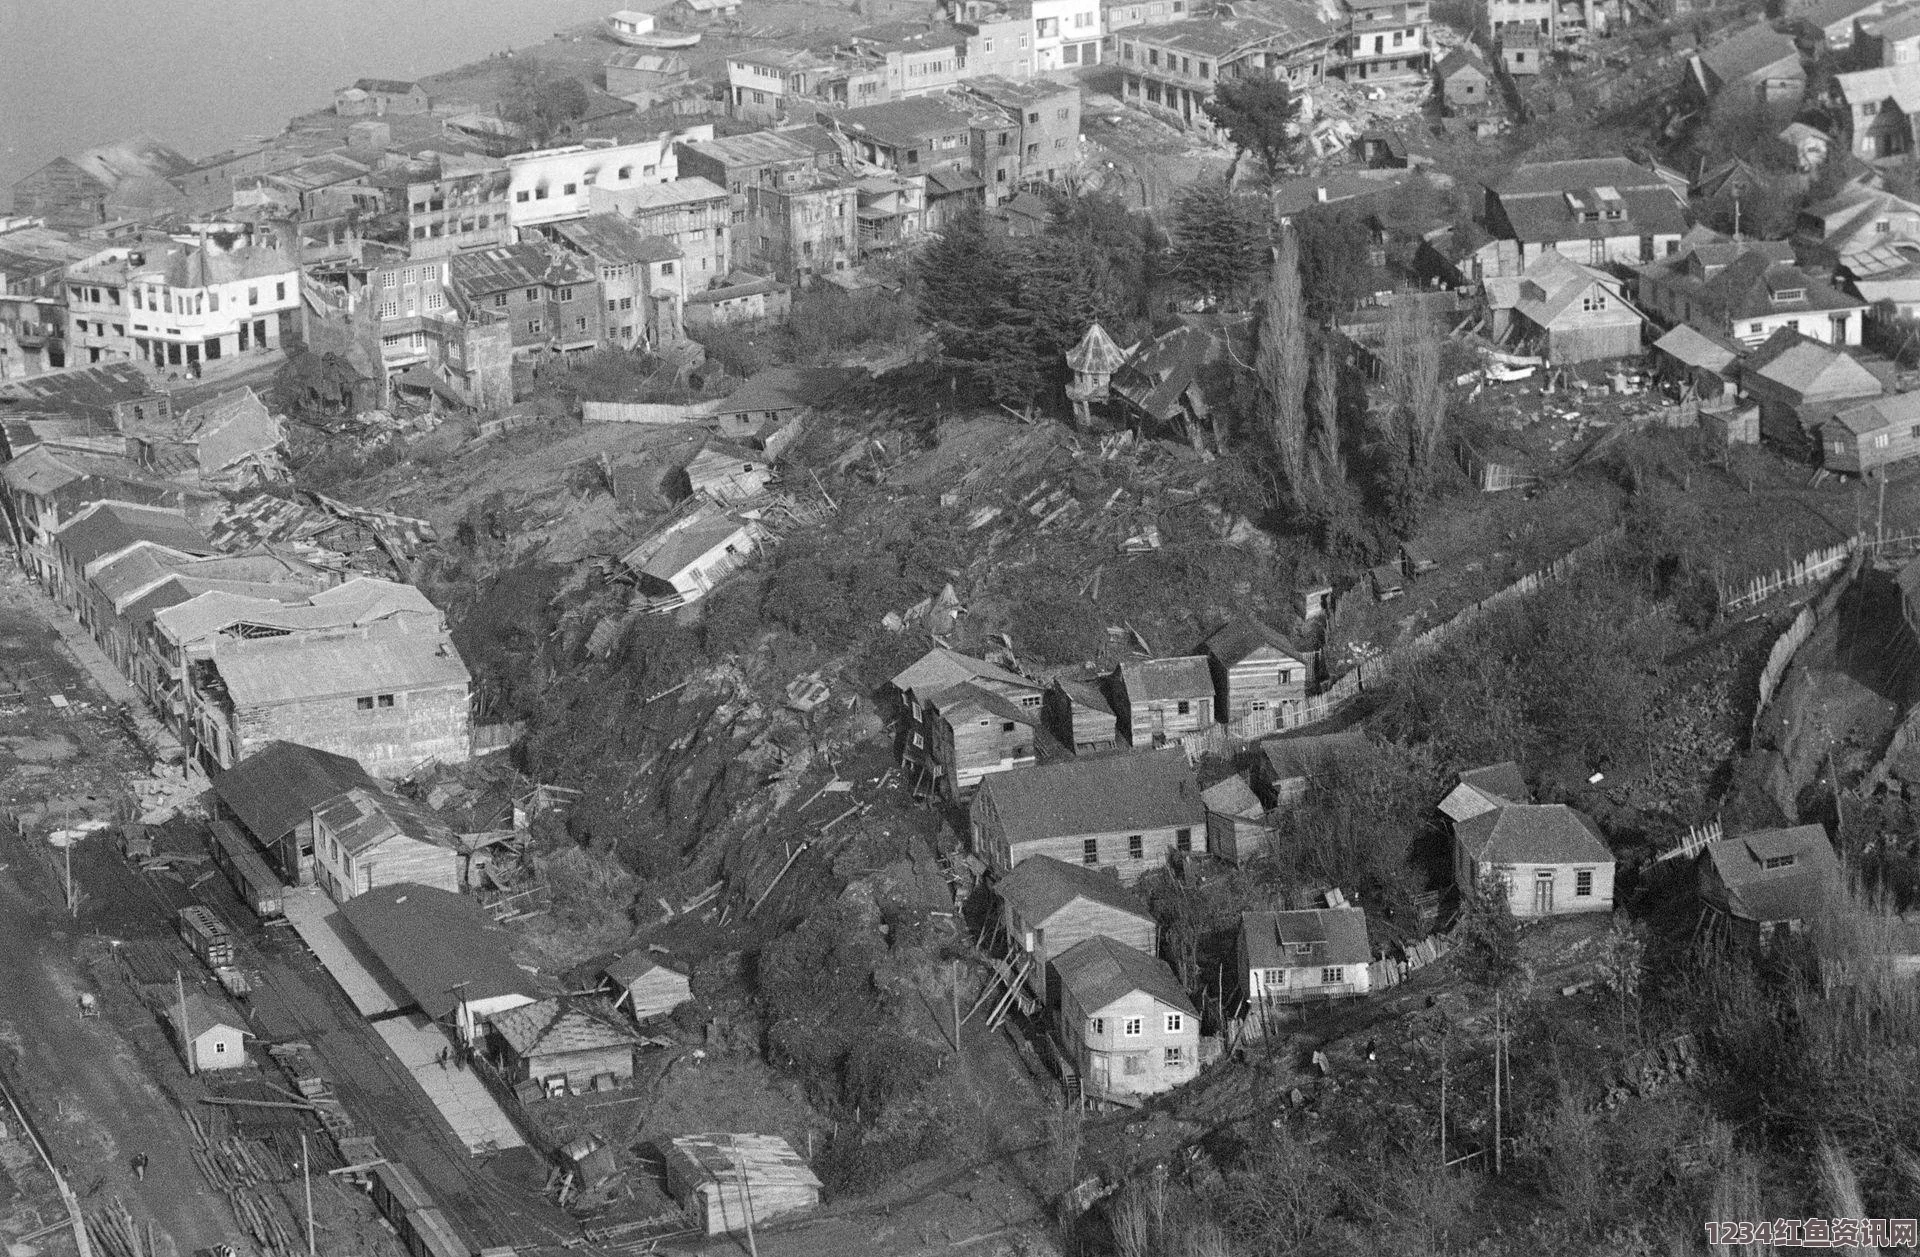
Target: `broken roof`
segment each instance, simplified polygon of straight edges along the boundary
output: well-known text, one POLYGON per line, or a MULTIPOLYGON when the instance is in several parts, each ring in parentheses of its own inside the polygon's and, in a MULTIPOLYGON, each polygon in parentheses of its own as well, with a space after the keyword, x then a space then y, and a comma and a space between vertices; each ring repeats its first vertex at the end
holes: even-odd
MULTIPOLYGON (((672 531, 637 567, 642 574, 669 583, 716 550, 733 543, 744 534, 751 537, 754 527, 751 522, 730 514, 716 512, 672 531)), ((636 561, 630 556, 626 561, 631 565, 636 561)), ((632 556, 640 547, 636 546, 628 555, 632 556)))
POLYGON ((1055 677, 1052 682, 1067 698, 1072 706, 1080 707, 1109 716, 1113 714, 1111 705, 1097 682, 1067 677, 1055 677))
POLYGON ((1214 696, 1214 688, 1208 656, 1203 655, 1186 656, 1125 662, 1119 669, 1121 687, 1132 704, 1178 701, 1214 696))
POLYGON ((1613 855, 1595 826, 1582 813, 1565 805, 1508 804, 1456 824, 1455 835, 1475 860, 1493 864, 1613 863, 1613 855))
POLYGON ((423 1012, 438 1021, 459 1007, 462 1000, 482 1002, 517 996, 530 1000, 538 995, 529 976, 511 958, 509 950, 514 934, 493 922, 475 898, 414 883, 378 887, 350 898, 340 911, 375 956, 423 1012))
POLYGON ((553 284, 587 284, 595 281, 595 274, 572 255, 543 244, 520 244, 453 253, 448 259, 449 282, 463 292, 478 295, 553 284))
POLYGON ((907 98, 842 111, 832 116, 842 132, 868 138, 887 146, 900 147, 922 144, 929 138, 968 133, 971 123, 970 115, 929 96, 907 98))
POLYGON ((129 361, 48 372, 23 378, 0 382, 0 407, 54 412, 103 413, 122 403, 156 396, 160 391, 141 366, 129 361))
POLYGON ((376 787, 356 786, 315 808, 315 823, 322 822, 344 850, 357 856, 398 837, 454 851, 461 847, 453 832, 423 805, 376 787))
POLYGON ((998 693, 969 682, 963 682, 928 695, 925 700, 951 727, 965 724, 978 717, 1035 726, 1040 722, 1039 709, 1024 709, 998 693))
POLYGON ((1165 962, 1103 936, 1095 935, 1080 942, 1051 961, 1063 986, 1086 1016, 1096 1016, 1115 1003, 1140 991, 1173 1009, 1198 1017, 1195 1008, 1165 962))
POLYGON ((1197 784, 1180 748, 1163 750, 1096 755, 989 775, 981 784, 981 797, 990 797, 1010 846, 1052 838, 1200 825, 1205 819, 1197 784))
POLYGON ((639 1041, 639 1036, 609 1007, 604 1005, 549 997, 490 1017, 491 1026, 519 1057, 548 1056, 630 1047, 639 1041))
POLYGON ((1146 904, 1110 874, 1038 854, 1024 860, 994 886, 999 896, 1026 923, 1041 928, 1056 914, 1079 898, 1151 923, 1154 919, 1146 904))
POLYGON ((312 638, 292 636, 241 640, 222 638, 215 640, 212 659, 236 707, 253 707, 316 699, 470 685, 470 676, 451 640, 442 632, 409 631, 403 620, 395 620, 387 631, 312 638))
POLYGON ((354 788, 379 790, 378 782, 353 758, 287 741, 275 740, 212 778, 212 789, 257 839, 270 845, 308 819, 316 807, 354 788))
POLYGON ((1039 690, 1038 683, 999 666, 944 647, 935 647, 890 680, 891 684, 903 693, 932 694, 966 682, 983 679, 1025 690, 1039 690))
POLYGON ((1246 963, 1251 970, 1369 964, 1371 953, 1364 910, 1354 907, 1242 913, 1241 929, 1246 948, 1246 963))
POLYGON ((1817 824, 1761 831, 1708 844, 1702 858, 1708 861, 1726 896, 1724 908, 1737 917, 1760 922, 1807 920, 1816 915, 1828 890, 1838 884, 1839 863, 1823 826, 1817 824))
POLYGON ((678 142, 687 150, 732 166, 761 165, 782 162, 807 162, 815 158, 815 149, 780 131, 757 131, 733 136, 718 136, 709 140, 678 142))
POLYGON ((113 501, 94 502, 54 531, 58 546, 81 568, 97 558, 126 548, 140 541, 150 541, 189 554, 204 555, 214 552, 204 533, 180 511, 113 501))
POLYGON ((603 213, 549 224, 547 229, 581 252, 604 264, 651 263, 676 259, 684 255, 680 247, 664 237, 647 233, 628 219, 616 214, 603 213))

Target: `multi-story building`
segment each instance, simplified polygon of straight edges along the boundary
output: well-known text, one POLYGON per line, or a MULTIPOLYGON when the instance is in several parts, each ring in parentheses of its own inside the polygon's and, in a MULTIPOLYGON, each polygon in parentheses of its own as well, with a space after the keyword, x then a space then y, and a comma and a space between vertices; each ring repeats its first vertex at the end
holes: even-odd
POLYGON ((1496 38, 1510 31, 1538 32, 1551 38, 1555 35, 1555 0, 1490 0, 1487 8, 1489 25, 1496 38))
POLYGON ((1545 250, 1552 249, 1573 261, 1588 265, 1636 265, 1675 254, 1687 225, 1679 196, 1657 172, 1621 157, 1524 164, 1487 188, 1485 224, 1493 240, 1480 250, 1480 267, 1486 276, 1517 276, 1545 250))
POLYGON ((48 229, 35 220, 20 220, 11 226, 0 223, 0 294, 0 381, 32 375, 66 366, 64 275, 67 266, 91 255, 93 248, 59 231, 48 229))
POLYGON ((940 99, 914 98, 826 115, 824 120, 850 140, 857 157, 866 163, 907 176, 922 175, 941 170, 966 170, 972 165, 971 136, 973 116, 940 99))
POLYGON ((435 258, 465 249, 492 248, 513 243, 514 238, 509 216, 509 175, 504 163, 480 154, 429 153, 393 176, 395 194, 404 197, 407 249, 415 259, 435 258))
MULTIPOLYGON (((768 123, 779 122, 796 113, 805 116, 810 114, 811 100, 822 95, 821 86, 840 71, 839 63, 829 54, 810 50, 758 49, 728 56, 728 115, 738 120, 768 123)), ((871 101, 863 100, 856 103, 877 103, 877 97, 871 101)))
POLYGON ((612 214, 597 214, 544 227, 546 236, 594 267, 599 276, 608 340, 624 348, 645 347, 656 348, 684 340, 683 313, 686 297, 685 270, 681 248, 661 237, 648 235, 628 219, 612 214))
POLYGON ((1786 242, 1745 241, 1689 235, 1689 247, 1676 256, 1648 264, 1640 270, 1638 294, 1642 308, 1666 320, 1751 345, 1759 345, 1782 328, 1834 346, 1859 345, 1867 304, 1795 264, 1793 246, 1786 242))
POLYGON ((445 256, 423 260, 411 259, 379 265, 371 272, 364 299, 373 303, 375 316, 379 321, 383 364, 391 373, 431 359, 438 344, 454 333, 459 318, 450 289, 450 262, 445 256))
POLYGON ((1194 6, 1187 0, 1102 0, 1101 18, 1103 34, 1102 47, 1109 60, 1117 49, 1116 33, 1126 29, 1161 26, 1185 20, 1194 14, 1194 6))
POLYGON ((619 189, 594 188, 592 200, 593 213, 614 213, 626 217, 645 235, 660 237, 681 251, 686 293, 697 292, 728 272, 731 198, 726 190, 706 179, 692 176, 669 183, 619 189))
POLYGON ((1078 86, 1040 78, 1021 83, 995 78, 978 78, 963 85, 962 97, 985 107, 971 133, 975 171, 986 184, 986 200, 995 204, 1014 195, 1020 188, 1039 183, 1058 183, 1067 177, 1078 162, 1082 99, 1078 86))
POLYGON ((680 142, 675 146, 680 170, 689 177, 699 177, 728 190, 731 233, 731 265, 745 266, 753 255, 756 235, 743 227, 749 216, 748 189, 758 186, 798 180, 827 160, 817 148, 782 132, 764 131, 700 142, 680 142))
POLYGON ((1298 90, 1321 80, 1336 33, 1308 11, 1298 11, 1281 20, 1271 16, 1188 21, 1125 32, 1118 41, 1123 72, 1123 96, 1127 103, 1167 112, 1205 136, 1213 136, 1216 129, 1202 108, 1221 81, 1252 77, 1282 79, 1298 90))
POLYGON ((859 254, 859 195, 852 177, 811 168, 775 181, 747 185, 748 219, 745 232, 736 231, 736 246, 742 234, 750 234, 754 262, 770 268, 777 279, 806 286, 817 276, 843 271, 857 262, 859 254))
POLYGON ((1098 64, 1101 56, 1101 0, 1031 0, 1031 18, 1033 37, 1033 68, 1035 73, 1047 73, 1063 68, 1098 64))
POLYGON ((966 75, 966 33, 957 28, 929 29, 913 23, 897 23, 853 32, 838 51, 851 72, 876 75, 881 88, 876 100, 886 100, 937 93, 955 85, 966 75))
MULTIPOLYGON (((957 22, 957 27, 966 37, 965 56, 968 76, 989 76, 1017 80, 1027 79, 1033 75, 1032 26, 1027 17, 987 11, 975 19, 957 22)), ((1171 0, 1184 6, 1187 0, 1171 0)))
POLYGON ((672 182, 678 175, 675 141, 704 141, 713 139, 712 124, 703 124, 678 133, 627 144, 591 143, 517 154, 505 159, 510 177, 510 219, 514 227, 522 230, 543 224, 600 212, 593 204, 594 189, 613 192, 672 182))
POLYGON ((523 244, 454 255, 448 259, 448 291, 459 314, 471 321, 507 323, 511 328, 512 350, 516 357, 546 352, 572 353, 594 349, 604 341, 605 321, 597 275, 579 259, 543 244, 523 244))
POLYGON ((194 234, 104 249, 67 270, 66 287, 69 309, 70 359, 94 362, 140 359, 163 369, 195 366, 252 350, 275 349, 294 331, 303 276, 295 260, 284 251, 254 243, 253 229, 245 223, 197 223, 194 234))
POLYGON ((1421 79, 1428 72, 1431 60, 1429 30, 1431 21, 1428 0, 1345 0, 1346 26, 1341 39, 1342 77, 1350 81, 1371 81, 1421 79))

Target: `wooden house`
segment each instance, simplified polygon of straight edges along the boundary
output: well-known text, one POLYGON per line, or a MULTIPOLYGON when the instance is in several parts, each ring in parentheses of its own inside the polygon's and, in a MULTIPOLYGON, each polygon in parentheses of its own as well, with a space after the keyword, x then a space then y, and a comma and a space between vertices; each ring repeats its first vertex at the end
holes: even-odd
POLYGON ((987 774, 1007 772, 1036 763, 1035 743, 1041 712, 968 681, 929 696, 925 703, 926 759, 936 774, 937 787, 948 799, 964 799, 987 774))
POLYGON ((973 851, 1003 875, 1031 856, 1042 855, 1116 873, 1126 885, 1184 852, 1205 851, 1205 817, 1198 788, 1184 754, 1177 750, 1092 756, 988 776, 968 807, 973 851))
POLYGON ((1205 732, 1214 722, 1214 683, 1208 656, 1198 655, 1129 662, 1121 666, 1113 696, 1118 729, 1131 746, 1161 746, 1184 735, 1205 732))
POLYGON ((1044 1003, 1058 1003, 1051 981, 1051 960, 1090 937, 1105 937, 1150 955, 1157 954, 1157 927, 1148 906, 1110 874, 1046 856, 1035 856, 1022 862, 995 885, 1001 908, 1000 922, 1018 955, 1017 964, 1030 963, 1025 982, 1044 1003))
POLYGON ((1723 411, 1732 408, 1736 395, 1740 361, 1746 350, 1741 343, 1715 333, 1705 332, 1683 323, 1675 326, 1654 342, 1650 352, 1656 375, 1683 398, 1690 397, 1698 401, 1702 410, 1723 411))
POLYGON ((1344 907, 1289 911, 1246 912, 1241 915, 1237 952, 1244 993, 1254 1012, 1272 1005, 1359 996, 1369 992, 1371 951, 1364 912, 1360 908, 1344 907))
POLYGON ((1710 843, 1697 859, 1697 882, 1700 899, 1730 927, 1736 936, 1753 946, 1765 946, 1776 938, 1804 931, 1828 905, 1829 897, 1840 888, 1840 865, 1823 826, 1814 824, 1751 833, 1710 843))
POLYGON ((1845 406, 1880 396, 1885 390, 1882 381, 1851 355, 1836 347, 1783 328, 1753 350, 1740 367, 1741 390, 1759 404, 1762 436, 1793 449, 1803 447, 1829 416, 1845 406))
POLYGON ((1516 78, 1537 76, 1543 71, 1547 50, 1540 31, 1508 27, 1499 33, 1499 50, 1502 66, 1509 75, 1516 78))
POLYGON ((1434 66, 1444 103, 1451 109, 1482 109, 1490 103, 1493 77, 1481 55, 1471 45, 1461 44, 1450 51, 1434 66))
POLYGON ((641 948, 630 952, 607 965, 602 975, 615 992, 614 1008, 624 1008, 635 1021, 644 1021, 668 1014, 692 999, 689 974, 664 962, 647 949, 641 948))
POLYGON ((646 537, 622 556, 621 562, 638 577, 640 591, 656 599, 661 606, 681 605, 699 600, 735 570, 744 565, 757 550, 766 533, 756 520, 733 515, 710 503, 646 537))
POLYGON ((1538 354, 1555 364, 1570 364, 1639 355, 1644 318, 1622 295, 1623 282, 1602 270, 1575 262, 1551 249, 1538 255, 1518 277, 1491 277, 1485 282, 1495 339, 1523 353, 1538 354))
POLYGON ((1096 680, 1057 677, 1050 683, 1043 700, 1044 724, 1057 740, 1076 751, 1102 750, 1115 746, 1118 740, 1118 728, 1112 705, 1096 680))
POLYGON ((1267 733, 1305 704, 1312 669, 1311 653, 1297 648, 1272 629, 1248 618, 1230 622, 1208 637, 1204 646, 1213 683, 1218 718, 1224 723, 1254 732, 1249 726, 1265 724, 1267 733))
POLYGON ((1268 851, 1273 828, 1266 819, 1266 809, 1244 776, 1235 774, 1202 791, 1209 854, 1235 864, 1268 851))
POLYGON ((454 833, 427 808, 405 798, 357 786, 314 810, 315 863, 320 883, 338 903, 375 888, 410 883, 458 892, 461 884, 461 850, 454 833))
POLYGON ((1615 862, 1606 842, 1592 822, 1581 813, 1564 805, 1508 804, 1454 824, 1456 884, 1464 893, 1488 876, 1496 878, 1505 886, 1513 916, 1526 918, 1612 911, 1615 862))
POLYGON ((1511 760, 1461 772, 1454 787, 1437 806, 1452 824, 1458 824, 1474 817, 1514 803, 1532 803, 1533 795, 1518 765, 1511 760))
POLYGON ((1008 697, 1022 708, 1037 710, 1042 707, 1043 689, 1038 682, 999 666, 944 647, 937 647, 929 651, 914 663, 891 678, 890 684, 899 695, 909 722, 916 724, 923 718, 925 701, 932 695, 963 683, 970 683, 1008 697))
POLYGON ((502 1075, 510 1082, 539 1081, 551 1096, 564 1089, 575 1093, 617 1086, 632 1079, 634 1048, 638 1041, 630 1024, 621 1019, 610 1005, 550 997, 497 1014, 490 1019, 491 1038, 502 1075))
POLYGON ((362 893, 348 901, 339 909, 384 989, 403 995, 395 1004, 415 1006, 432 1021, 451 1025, 466 1044, 481 1042, 486 1019, 534 1002, 537 995, 529 974, 514 961, 511 950, 516 934, 493 920, 475 897, 430 886, 403 883, 362 893))
POLYGON ((1890 464, 1920 455, 1920 391, 1874 398, 1839 410, 1820 427, 1821 464, 1830 471, 1863 476, 1880 472, 1890 464))
POLYGON ((1760 21, 1689 60, 1682 88, 1700 106, 1727 97, 1744 103, 1796 107, 1805 93, 1806 75, 1795 40, 1760 21))
POLYGON ((772 461, 765 453, 717 439, 710 439, 685 467, 691 492, 722 503, 738 503, 764 493, 774 477, 772 461))
POLYGON ((1089 1098, 1132 1104, 1192 1080, 1199 1071, 1199 1015, 1165 962, 1109 938, 1095 936, 1058 955, 1053 963, 1060 983, 1059 1004, 1055 1023, 1063 1054, 1077 1072, 1082 1092, 1089 1098))
POLYGON ((169 1004, 166 1017, 176 1045, 189 1072, 194 1073, 245 1067, 248 1062, 245 1046, 247 1020, 224 1003, 196 990, 169 1004))
POLYGON ((1267 739, 1258 744, 1259 757, 1254 760, 1253 781, 1274 808, 1287 807, 1304 797, 1311 785, 1331 774, 1339 763, 1366 754, 1370 746, 1364 734, 1356 729, 1328 734, 1305 734, 1267 739))
POLYGON ((819 1204, 822 1184, 791 1146, 776 1135, 708 1133, 677 1137, 663 1150, 667 1192, 708 1236, 735 1232, 813 1207, 819 1204))
POLYGON ((356 788, 377 792, 380 784, 350 757, 285 741, 273 741, 212 778, 212 788, 221 815, 233 817, 270 855, 281 876, 290 884, 311 885, 314 880, 314 810, 356 788))

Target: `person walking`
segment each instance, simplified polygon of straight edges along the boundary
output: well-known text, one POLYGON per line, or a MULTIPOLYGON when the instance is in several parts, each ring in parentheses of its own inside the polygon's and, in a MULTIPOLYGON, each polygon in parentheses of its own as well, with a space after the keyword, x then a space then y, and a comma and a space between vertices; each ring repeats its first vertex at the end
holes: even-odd
POLYGON ((131 1166, 138 1180, 143 1182, 145 1173, 148 1163, 148 1156, 143 1153, 138 1153, 131 1160, 131 1166))

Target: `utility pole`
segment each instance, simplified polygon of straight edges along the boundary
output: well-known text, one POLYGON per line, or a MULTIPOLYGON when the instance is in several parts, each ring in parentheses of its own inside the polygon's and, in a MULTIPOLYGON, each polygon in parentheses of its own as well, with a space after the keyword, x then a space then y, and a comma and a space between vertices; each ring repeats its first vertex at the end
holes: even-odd
POLYGON ((1501 1093, 1504 1034, 1502 996, 1496 991, 1496 1013, 1493 1076, 1494 1161, 1496 1177, 1503 1172, 1502 1117, 1501 1093))
POLYGON ((758 1257, 753 1220, 753 1207, 749 1182, 744 1162, 740 1155, 736 1137, 729 1136, 730 1148, 732 1152, 736 1170, 740 1179, 741 1193, 745 1211, 746 1232, 749 1246, 750 1257, 758 1257))
POLYGON ((197 1067, 188 1020, 187 1006, 185 1001, 183 976, 180 970, 176 969, 176 985, 183 1055, 190 1075, 197 1074, 197 1067))
POLYGON ((63 836, 64 873, 65 891, 70 917, 77 917, 77 904, 74 894, 71 865, 71 856, 72 846, 75 839, 70 825, 63 836))
POLYGON ((1448 1165, 1447 1106, 1448 1101, 1449 1065, 1448 1038, 1443 1031, 1441 1050, 1440 1131, 1441 1168, 1444 1173, 1448 1165))
POLYGON ((307 1133, 303 1130, 301 1134, 303 1176, 305 1181, 305 1193, 308 1257, 316 1257, 315 1226, 313 1204, 310 1159, 307 1133))
POLYGON ((960 996, 958 987, 959 975, 959 963, 957 959, 952 962, 951 971, 951 998, 953 1022, 953 1035, 956 1054, 956 1062, 960 1063, 961 1039, 960 996))

